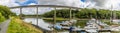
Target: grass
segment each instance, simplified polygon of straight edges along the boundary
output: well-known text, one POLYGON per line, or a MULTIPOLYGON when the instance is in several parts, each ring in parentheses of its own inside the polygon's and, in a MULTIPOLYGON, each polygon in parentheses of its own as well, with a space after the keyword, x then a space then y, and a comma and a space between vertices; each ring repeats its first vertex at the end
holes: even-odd
POLYGON ((89 20, 81 20, 77 21, 78 22, 74 25, 79 26, 82 28, 84 28, 86 24, 88 21, 89 20))
MULTIPOLYGON (((66 20, 70 20, 67 18, 61 18, 57 17, 56 19, 56 23, 59 22, 65 21, 66 20)), ((54 23, 54 22, 53 18, 44 18, 42 19, 46 21, 44 22, 47 22, 54 23)))
POLYGON ((115 32, 110 32, 113 33, 120 33, 120 31, 113 31, 115 32))
POLYGON ((12 19, 8 28, 7 33, 43 33, 41 30, 32 25, 28 23, 23 22, 23 21, 18 18, 12 18, 12 19))
POLYGON ((110 20, 100 20, 103 22, 109 25, 117 25, 112 22, 110 24, 110 20))
MULTIPOLYGON (((68 18, 64 18, 56 17, 56 20, 70 20, 68 18)), ((53 18, 42 18, 45 20, 53 20, 53 18)))

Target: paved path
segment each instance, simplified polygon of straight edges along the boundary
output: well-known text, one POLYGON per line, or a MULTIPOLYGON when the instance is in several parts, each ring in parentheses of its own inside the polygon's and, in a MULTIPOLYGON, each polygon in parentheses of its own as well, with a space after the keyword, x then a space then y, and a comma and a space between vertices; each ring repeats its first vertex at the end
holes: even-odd
POLYGON ((5 21, 1 23, 0 24, 0 33, 6 33, 9 25, 10 19, 5 21))

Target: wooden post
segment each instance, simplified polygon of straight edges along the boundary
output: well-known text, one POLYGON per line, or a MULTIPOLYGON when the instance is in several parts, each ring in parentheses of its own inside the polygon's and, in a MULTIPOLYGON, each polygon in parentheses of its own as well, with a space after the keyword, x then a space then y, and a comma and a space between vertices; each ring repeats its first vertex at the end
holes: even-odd
POLYGON ((37 20, 36 19, 37 23, 37 27, 38 25, 38 5, 36 8, 36 18, 37 20))
POLYGON ((22 20, 22 7, 20 7, 20 17, 22 20))

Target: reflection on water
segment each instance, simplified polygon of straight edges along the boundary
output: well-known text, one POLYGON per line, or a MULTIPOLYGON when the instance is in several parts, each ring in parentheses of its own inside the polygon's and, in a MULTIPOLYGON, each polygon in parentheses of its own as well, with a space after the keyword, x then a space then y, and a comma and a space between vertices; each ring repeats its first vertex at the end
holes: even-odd
MULTIPOLYGON (((49 30, 51 29, 47 27, 51 24, 45 22, 43 19, 38 19, 38 26, 44 29, 49 30)), ((25 18, 24 21, 28 23, 33 23, 31 24, 37 25, 37 19, 35 18, 25 18)))
MULTIPOLYGON (((50 25, 48 24, 53 23, 53 20, 45 20, 38 18, 38 22, 41 26, 41 24, 44 25, 50 25)), ((35 25, 37 24, 37 19, 35 18, 25 18, 24 21, 28 22, 26 23, 31 23, 35 25)), ((78 25, 84 24, 82 25, 87 24, 85 23, 89 21, 87 20, 78 20, 76 25, 78 26, 78 25), (82 24, 80 24, 80 23, 81 23, 82 24)), ((58 21, 57 19, 57 22, 61 22, 66 20, 60 20, 58 21)))
MULTIPOLYGON (((38 26, 44 29, 49 30, 51 29, 49 28, 47 27, 51 25, 52 22, 53 24, 53 20, 45 20, 38 18, 38 26)), ((35 18, 24 18, 24 21, 28 23, 33 23, 31 24, 37 25, 37 19, 35 18)), ((81 26, 83 28, 88 20, 78 20, 76 24, 73 26, 81 26)), ((55 22, 58 23, 66 20, 62 20, 60 21, 55 22)))

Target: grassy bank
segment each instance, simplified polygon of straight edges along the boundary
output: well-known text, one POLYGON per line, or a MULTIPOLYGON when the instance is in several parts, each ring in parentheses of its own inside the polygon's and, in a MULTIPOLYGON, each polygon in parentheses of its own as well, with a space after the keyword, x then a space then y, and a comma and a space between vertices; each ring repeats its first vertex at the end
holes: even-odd
POLYGON ((7 33, 42 33, 42 31, 32 25, 28 23, 23 22, 23 21, 18 18, 12 18, 12 19, 8 28, 7 33))
MULTIPOLYGON (((81 26, 81 28, 85 28, 84 27, 88 21, 88 19, 79 19, 81 20, 77 19, 78 20, 76 24, 73 25, 77 26, 81 26)), ((56 20, 57 22, 56 23, 64 21, 69 20, 69 18, 58 18, 57 16, 56 20)), ((42 18, 47 22, 53 23, 53 19, 51 18, 42 18)))
MULTIPOLYGON (((64 18, 56 17, 56 20, 69 20, 69 18, 64 18)), ((53 18, 42 18, 45 20, 53 20, 53 18)))
POLYGON ((76 21, 78 22, 74 25, 79 26, 82 28, 84 28, 85 27, 87 22, 89 21, 87 20, 78 20, 80 21, 76 21))
MULTIPOLYGON (((58 18, 57 16, 56 21, 56 23, 61 22, 66 20, 70 20, 67 18, 58 18)), ((54 22, 53 18, 43 18, 42 19, 46 21, 44 22, 47 22, 54 23, 54 22)))

